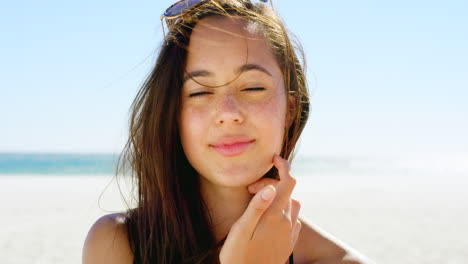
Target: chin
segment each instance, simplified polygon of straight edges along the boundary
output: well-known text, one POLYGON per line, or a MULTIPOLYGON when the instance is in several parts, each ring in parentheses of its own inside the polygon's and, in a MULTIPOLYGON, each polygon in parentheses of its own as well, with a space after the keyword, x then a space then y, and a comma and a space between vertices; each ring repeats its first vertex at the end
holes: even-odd
POLYGON ((271 166, 253 166, 253 168, 248 168, 244 166, 235 166, 228 168, 221 168, 217 171, 211 173, 211 179, 218 184, 224 186, 234 187, 243 186, 247 186, 253 183, 263 177, 267 173, 271 166))

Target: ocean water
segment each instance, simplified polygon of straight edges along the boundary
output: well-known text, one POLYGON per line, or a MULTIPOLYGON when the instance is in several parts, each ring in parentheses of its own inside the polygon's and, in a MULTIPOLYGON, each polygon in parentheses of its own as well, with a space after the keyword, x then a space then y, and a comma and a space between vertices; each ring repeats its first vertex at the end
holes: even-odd
POLYGON ((61 153, 0 153, 0 175, 85 175, 106 175, 113 174, 118 156, 115 154, 83 154, 61 153))
MULTIPOLYGON (((311 174, 317 175, 322 174, 330 175, 357 174, 362 175, 367 174, 390 175, 415 175, 419 174, 432 175, 468 176, 468 152, 466 153, 416 153, 410 154, 406 153, 394 154, 364 155, 321 155, 299 156, 295 158, 292 164, 292 172, 300 175, 311 174)), ((52 153, 0 153, 0 175, 114 175, 118 157, 118 153, 98 154, 52 153)))

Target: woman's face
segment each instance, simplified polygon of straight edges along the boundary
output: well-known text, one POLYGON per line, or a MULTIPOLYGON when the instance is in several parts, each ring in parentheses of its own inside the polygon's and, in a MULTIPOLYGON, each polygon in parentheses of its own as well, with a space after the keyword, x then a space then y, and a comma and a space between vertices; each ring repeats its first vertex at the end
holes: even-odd
POLYGON ((286 122, 286 98, 283 77, 275 58, 263 38, 242 30, 245 25, 240 19, 213 17, 200 20, 193 30, 188 48, 186 71, 193 79, 186 77, 181 93, 180 131, 182 146, 189 161, 205 182, 228 187, 245 186, 259 179, 273 166, 272 161, 274 154, 280 154, 286 122), (197 83, 213 86, 221 86, 216 88, 210 88, 197 83))

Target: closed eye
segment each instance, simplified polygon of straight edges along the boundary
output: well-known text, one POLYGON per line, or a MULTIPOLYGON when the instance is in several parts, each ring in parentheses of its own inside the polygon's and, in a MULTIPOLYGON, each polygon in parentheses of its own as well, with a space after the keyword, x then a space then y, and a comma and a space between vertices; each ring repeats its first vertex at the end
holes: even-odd
POLYGON ((193 93, 188 96, 190 97, 195 97, 207 94, 213 94, 210 92, 195 92, 197 93, 193 93))
MULTIPOLYGON (((198 92, 190 94, 189 97, 196 97, 208 94, 212 94, 212 92, 208 92, 204 91, 205 92, 198 92)), ((247 88, 242 91, 259 91, 266 90, 265 88, 261 87, 254 87, 250 88, 247 88)))
POLYGON ((258 91, 265 90, 265 88, 261 87, 255 87, 251 88, 247 88, 243 90, 252 91, 258 91))

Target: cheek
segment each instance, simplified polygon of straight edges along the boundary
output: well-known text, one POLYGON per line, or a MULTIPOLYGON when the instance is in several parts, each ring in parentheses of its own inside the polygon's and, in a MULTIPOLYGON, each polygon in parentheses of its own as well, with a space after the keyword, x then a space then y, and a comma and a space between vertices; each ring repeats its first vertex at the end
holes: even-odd
POLYGON ((265 119, 264 121, 278 127, 284 127, 285 116, 286 112, 286 104, 283 96, 281 94, 274 96, 266 100, 262 103, 253 105, 249 112, 261 116, 261 118, 265 119))
POLYGON ((280 151, 284 134, 285 129, 286 111, 286 104, 284 101, 282 96, 278 96, 269 101, 262 104, 251 106, 249 110, 253 119, 252 122, 258 129, 262 134, 262 136, 264 143, 269 145, 277 151, 280 151))
POLYGON ((194 146, 200 143, 202 138, 206 137, 206 130, 209 114, 201 109, 191 108, 182 108, 180 116, 180 130, 181 142, 183 147, 186 154, 194 151, 194 146))

